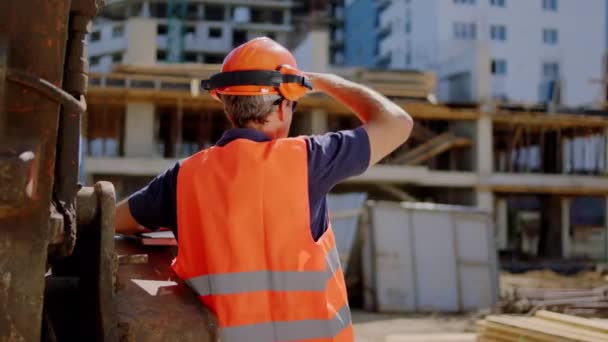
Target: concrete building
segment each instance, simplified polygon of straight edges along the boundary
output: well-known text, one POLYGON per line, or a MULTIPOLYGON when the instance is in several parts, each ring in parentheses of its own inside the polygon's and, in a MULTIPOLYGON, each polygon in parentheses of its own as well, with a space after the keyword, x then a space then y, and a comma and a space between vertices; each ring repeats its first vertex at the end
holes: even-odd
POLYGON ((164 62, 211 63, 221 63, 224 57, 232 48, 254 37, 268 36, 286 45, 289 33, 293 30, 291 15, 294 2, 290 0, 270 0, 256 1, 238 0, 232 1, 210 0, 187 1, 181 0, 109 0, 106 6, 100 10, 88 37, 90 69, 95 72, 109 72, 114 64, 127 63, 151 64, 164 62))
MULTIPOLYGON (((558 83, 561 89, 561 102, 567 106, 595 106, 603 99, 603 90, 600 84, 590 82, 603 76, 602 60, 605 52, 606 30, 606 0, 579 1, 575 0, 384 0, 375 3, 379 19, 377 32, 380 41, 376 57, 376 66, 397 69, 415 69, 436 71, 440 82, 439 98, 448 101, 473 102, 491 99, 501 99, 511 102, 528 104, 547 102, 558 83)), ((346 7, 346 27, 363 23, 360 18, 365 12, 374 17, 367 0, 351 0, 346 7)), ((346 51, 360 37, 353 31, 354 36, 346 36, 346 51)), ((346 64, 351 64, 353 54, 346 54, 346 64)), ((366 49, 373 48, 371 43, 366 49)))
POLYGON ((343 64, 350 66, 358 66, 372 68, 377 65, 376 58, 379 52, 378 29, 378 12, 377 1, 373 0, 354 0, 347 3, 344 9, 344 16, 346 19, 344 25, 344 55, 343 64))
MULTIPOLYGON (((455 107, 427 102, 429 95, 436 92, 437 82, 434 74, 415 71, 373 71, 360 68, 338 68, 330 65, 330 32, 320 24, 301 40, 302 44, 293 52, 304 69, 331 71, 372 87, 391 98, 410 113, 416 121, 416 127, 409 142, 362 175, 348 180, 336 187, 335 191, 366 191, 370 198, 427 201, 450 204, 473 205, 495 213, 497 227, 496 240, 501 249, 523 251, 530 254, 539 252, 545 255, 608 260, 608 244, 601 242, 608 238, 607 206, 608 190, 608 157, 607 153, 608 119, 581 112, 551 114, 477 105, 455 107), (599 208, 588 215, 572 209, 581 207, 580 200, 590 200, 599 208), (547 235, 540 235, 539 226, 550 227, 547 235), (513 231, 520 238, 512 240, 513 231)), ((215 143, 228 125, 219 103, 198 88, 201 80, 220 70, 219 64, 182 64, 154 63, 159 38, 145 39, 140 37, 155 37, 158 27, 157 18, 136 17, 126 20, 125 32, 127 43, 123 61, 115 64, 112 73, 91 73, 87 98, 88 108, 83 139, 84 153, 84 168, 88 183, 99 180, 113 181, 120 199, 133 192, 180 159, 215 143)), ((318 133, 357 126, 359 122, 347 109, 325 96, 313 95, 300 100, 291 135, 318 133)))

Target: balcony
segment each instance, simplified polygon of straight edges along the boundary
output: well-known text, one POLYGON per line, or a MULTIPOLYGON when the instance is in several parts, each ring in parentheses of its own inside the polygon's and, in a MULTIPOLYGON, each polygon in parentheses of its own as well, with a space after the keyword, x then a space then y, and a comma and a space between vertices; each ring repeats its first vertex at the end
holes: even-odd
POLYGON ((378 32, 378 39, 381 40, 382 40, 389 36, 392 32, 392 23, 389 23, 389 24, 383 27, 382 26, 378 32))
POLYGON ((385 53, 378 56, 376 60, 376 65, 380 68, 385 68, 389 67, 392 61, 392 51, 389 51, 385 53))
POLYGON ((381 0, 377 1, 377 8, 378 12, 381 12, 385 10, 392 4, 392 0, 381 0))

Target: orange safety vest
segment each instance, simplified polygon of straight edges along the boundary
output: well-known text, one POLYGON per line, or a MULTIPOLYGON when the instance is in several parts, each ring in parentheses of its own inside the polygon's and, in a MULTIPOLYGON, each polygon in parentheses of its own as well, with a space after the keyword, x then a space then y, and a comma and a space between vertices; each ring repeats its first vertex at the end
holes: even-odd
POLYGON ((314 241, 310 227, 306 141, 301 138, 288 138, 265 142, 237 139, 222 147, 217 146, 201 151, 182 162, 177 181, 177 209, 179 244, 178 254, 173 264, 174 271, 198 294, 201 301, 217 316, 221 330, 221 340, 225 342, 240 341, 354 341, 346 288, 331 224, 318 241, 314 241))

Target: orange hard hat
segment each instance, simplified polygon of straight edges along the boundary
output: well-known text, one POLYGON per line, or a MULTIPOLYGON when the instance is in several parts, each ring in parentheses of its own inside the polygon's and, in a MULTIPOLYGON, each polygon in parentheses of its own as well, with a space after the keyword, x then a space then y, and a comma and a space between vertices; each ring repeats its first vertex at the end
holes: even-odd
POLYGON ((212 96, 217 99, 217 94, 230 95, 261 95, 276 94, 293 101, 306 94, 308 90, 312 88, 310 81, 297 68, 295 57, 284 47, 270 38, 260 37, 251 40, 237 47, 226 56, 222 65, 221 73, 213 75, 211 79, 203 81, 203 88, 209 90, 212 96))

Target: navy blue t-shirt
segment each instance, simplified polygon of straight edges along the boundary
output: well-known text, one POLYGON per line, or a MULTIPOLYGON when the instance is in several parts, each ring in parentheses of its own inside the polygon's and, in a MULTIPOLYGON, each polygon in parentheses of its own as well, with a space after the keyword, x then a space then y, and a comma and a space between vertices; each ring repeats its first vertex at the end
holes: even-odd
MULTIPOLYGON (((367 132, 361 127, 353 130, 346 130, 318 135, 306 136, 308 155, 308 175, 310 218, 312 234, 316 241, 326 231, 328 214, 326 198, 327 193, 337 184, 347 178, 363 173, 368 168, 370 157, 370 146, 367 132)), ((170 228, 177 237, 177 221, 176 206, 177 178, 180 167, 179 162, 158 176, 145 187, 133 194, 128 201, 131 214, 140 225, 150 229, 156 229, 160 227, 170 228)), ((216 145, 223 146, 236 139, 247 139, 258 142, 262 142, 270 140, 263 132, 251 129, 239 128, 226 131, 216 145)))

